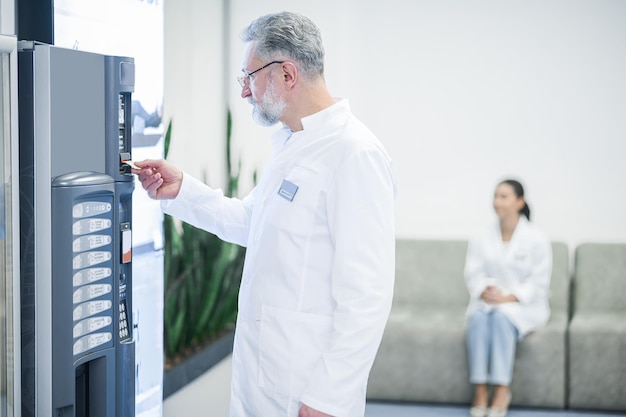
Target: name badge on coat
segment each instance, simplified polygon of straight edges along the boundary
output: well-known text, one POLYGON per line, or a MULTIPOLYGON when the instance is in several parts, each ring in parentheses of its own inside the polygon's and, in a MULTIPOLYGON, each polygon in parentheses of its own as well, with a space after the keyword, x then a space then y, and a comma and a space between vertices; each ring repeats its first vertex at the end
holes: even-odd
POLYGON ((290 182, 286 180, 283 180, 281 185, 278 191, 278 195, 279 195, 289 201, 293 201, 294 197, 297 192, 299 187, 297 185, 290 182))

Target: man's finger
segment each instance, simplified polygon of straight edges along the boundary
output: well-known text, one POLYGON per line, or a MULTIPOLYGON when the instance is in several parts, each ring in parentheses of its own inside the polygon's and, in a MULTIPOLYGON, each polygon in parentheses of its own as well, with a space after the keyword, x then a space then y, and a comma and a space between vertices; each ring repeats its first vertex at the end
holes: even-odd
POLYGON ((161 178, 151 184, 146 190, 147 190, 150 197, 157 200, 157 196, 158 190, 163 183, 163 181, 161 178))

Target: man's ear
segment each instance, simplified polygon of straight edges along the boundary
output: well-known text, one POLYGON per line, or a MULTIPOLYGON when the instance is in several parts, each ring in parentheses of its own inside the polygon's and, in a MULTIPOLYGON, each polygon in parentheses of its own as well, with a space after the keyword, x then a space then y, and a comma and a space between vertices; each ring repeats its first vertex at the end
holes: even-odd
POLYGON ((295 85, 298 79, 298 72, 296 67, 294 63, 290 62, 284 62, 282 65, 283 77, 283 81, 285 84, 285 88, 292 89, 295 85))

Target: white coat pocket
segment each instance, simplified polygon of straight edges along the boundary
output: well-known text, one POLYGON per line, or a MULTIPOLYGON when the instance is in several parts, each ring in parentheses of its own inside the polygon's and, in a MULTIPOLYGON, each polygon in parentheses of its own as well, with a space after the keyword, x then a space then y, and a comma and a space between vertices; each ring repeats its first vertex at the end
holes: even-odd
POLYGON ((268 391, 274 392, 292 397, 300 396, 314 368, 318 363, 327 345, 332 326, 332 317, 292 311, 269 306, 263 304, 260 328, 259 375, 259 386, 268 391))

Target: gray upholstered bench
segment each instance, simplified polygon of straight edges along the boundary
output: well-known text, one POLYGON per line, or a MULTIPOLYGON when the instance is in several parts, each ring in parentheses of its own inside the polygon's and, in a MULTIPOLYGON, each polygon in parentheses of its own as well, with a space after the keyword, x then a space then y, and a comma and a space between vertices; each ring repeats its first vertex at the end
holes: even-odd
MULTIPOLYGON (((397 240, 396 250, 396 281, 393 307, 379 351, 371 372, 368 388, 368 398, 374 400, 469 404, 472 398, 472 388, 469 382, 465 335, 465 310, 469 299, 463 278, 467 241, 453 241, 397 240)), ((568 258, 567 247, 561 243, 553 243, 553 273, 551 285, 552 316, 547 326, 530 335, 519 345, 512 384, 513 404, 518 405, 561 408, 565 406, 566 368, 566 335, 568 315, 569 289, 568 258)))
POLYGON ((626 411, 626 244, 581 244, 576 250, 573 289, 573 316, 570 324, 569 337, 570 368, 569 373, 569 408, 616 410, 626 411))

